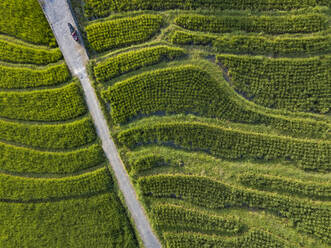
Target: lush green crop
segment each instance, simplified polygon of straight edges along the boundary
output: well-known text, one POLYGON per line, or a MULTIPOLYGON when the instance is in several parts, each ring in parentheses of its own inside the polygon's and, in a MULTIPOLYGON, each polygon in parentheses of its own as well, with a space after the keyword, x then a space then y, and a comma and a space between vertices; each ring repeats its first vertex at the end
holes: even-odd
POLYGON ((112 186, 112 182, 107 168, 103 167, 94 171, 75 176, 64 177, 60 178, 33 178, 21 177, 4 174, 0 174, 0 199, 7 200, 25 202, 35 200, 45 200, 64 199, 70 197, 89 195, 91 195, 109 190, 112 186))
POLYGON ((117 247, 136 248, 138 245, 124 210, 114 192, 92 196, 67 200, 37 203, 14 203, 0 202, 0 247, 69 247, 73 248, 92 247, 117 247))
POLYGON ((38 148, 59 149, 68 149, 78 147, 95 141, 97 137, 95 131, 91 118, 84 118, 69 123, 57 124, 29 124, 22 122, 0 120, 0 139, 10 142, 14 142, 19 144, 38 148))
POLYGON ((292 111, 300 111, 326 113, 330 111, 331 101, 331 89, 330 85, 331 69, 331 56, 322 57, 300 58, 284 58, 274 59, 263 57, 258 57, 231 55, 217 55, 217 61, 226 67, 231 78, 235 89, 249 99, 261 105, 273 108, 288 109, 292 111))
POLYGON ((249 207, 253 208, 264 209, 281 216, 288 218, 294 222, 298 230, 311 234, 320 239, 329 243, 331 242, 331 210, 327 205, 323 205, 319 203, 315 203, 281 195, 246 189, 229 185, 218 181, 198 176, 183 176, 159 175, 140 178, 138 183, 142 192, 147 195, 151 195, 155 197, 172 197, 176 196, 201 206, 219 209, 229 207, 249 207))
POLYGON ((151 72, 147 72, 118 83, 102 92, 103 99, 110 103, 112 120, 116 123, 123 123, 133 119, 135 117, 145 116, 157 113, 192 113, 206 117, 214 117, 228 120, 236 122, 253 123, 264 123, 284 132, 296 136, 315 136, 322 137, 328 132, 329 126, 327 123, 301 119, 287 118, 284 116, 267 113, 256 105, 244 101, 233 92, 229 88, 226 84, 222 86, 212 78, 209 74, 198 67, 189 65, 180 67, 157 70, 151 72))
POLYGON ((37 44, 42 44, 52 46, 56 46, 55 38, 43 13, 39 5, 38 1, 34 0, 6 0, 0 2, 0 33, 5 34, 16 37, 29 42, 37 44))
POLYGON ((71 119, 82 115, 86 113, 87 109, 82 95, 82 91, 77 82, 74 82, 59 88, 42 90, 29 91, 23 92, 19 91, 7 92, 0 92, 0 116, 11 119, 41 121, 59 121, 71 119))
POLYGON ((240 30, 250 32, 273 34, 294 33, 310 33, 325 30, 328 26, 328 21, 325 15, 311 13, 313 14, 297 15, 273 16, 217 16, 195 15, 190 14, 180 15, 174 20, 176 24, 184 28, 195 31, 218 33, 226 33, 240 30))
POLYGON ((200 122, 186 122, 168 121, 164 123, 155 122, 147 125, 143 125, 129 128, 117 134, 118 141, 123 145, 129 148, 133 148, 142 145, 157 143, 157 144, 172 145, 192 151, 203 151, 222 158, 231 159, 243 159, 248 158, 264 160, 272 160, 279 159, 294 161, 298 167, 305 169, 323 171, 330 170, 331 150, 331 141, 326 141, 303 139, 298 139, 282 136, 277 136, 260 133, 256 133, 233 129, 230 127, 217 126, 200 122))
POLYGON ((59 84, 68 81, 71 77, 70 73, 65 63, 56 65, 48 66, 44 68, 35 68, 35 69, 24 67, 19 67, 11 66, 0 64, 0 88, 12 89, 21 88, 29 88, 43 86, 47 86, 59 84))
POLYGON ((168 248, 185 248, 189 247, 194 248, 208 247, 237 248, 251 248, 255 247, 262 248, 288 248, 293 246, 287 244, 283 239, 273 235, 265 231, 253 229, 253 230, 242 236, 231 238, 213 236, 199 233, 186 233, 188 232, 177 233, 167 232, 163 234, 165 240, 168 248))
POLYGON ((101 17, 106 16, 113 12, 136 10, 157 10, 180 9, 197 9, 201 8, 212 9, 240 9, 275 10, 288 10, 309 7, 313 7, 319 5, 324 5, 328 6, 329 4, 328 0, 272 0, 267 1, 263 0, 239 0, 235 1, 229 0, 185 0, 187 1, 179 0, 85 0, 85 15, 89 17, 101 17))
POLYGON ((33 47, 23 43, 19 43, 0 38, 0 60, 2 61, 16 63, 27 63, 41 65, 47 65, 45 64, 56 62, 62 59, 62 54, 59 48, 53 49, 48 49, 40 47, 33 47))
POLYGON ((86 27, 87 38, 91 46, 94 50, 99 52, 116 48, 127 46, 134 44, 143 42, 148 40, 157 32, 158 32, 163 22, 162 17, 157 15, 146 14, 138 16, 118 19, 96 23, 92 23, 86 27))
POLYGON ((130 168, 130 172, 134 173, 133 174, 141 172, 152 168, 157 166, 161 166, 167 164, 167 162, 162 156, 155 154, 151 154, 142 156, 138 157, 135 157, 133 161, 131 159, 130 163, 131 167, 130 168))
POLYGON ((286 55, 309 54, 323 53, 331 51, 331 37, 327 35, 306 36, 300 37, 284 37, 280 36, 272 38, 268 37, 253 35, 224 35, 220 36, 206 35, 202 35, 197 33, 181 31, 177 30, 170 35, 170 39, 172 43, 182 45, 210 45, 218 52, 261 54, 286 55))
POLYGON ((182 207, 174 205, 159 205, 152 207, 151 211, 155 224, 159 227, 164 227, 179 230, 182 228, 188 228, 191 230, 207 231, 216 233, 217 234, 223 233, 224 234, 235 234, 241 232, 243 229, 243 224, 240 223, 238 219, 231 216, 214 216, 195 210, 186 209, 182 207))
POLYGON ((331 199, 331 184, 325 183, 319 183, 297 180, 289 178, 269 175, 265 175, 247 172, 242 174, 238 175, 238 179, 240 183, 248 187, 259 189, 261 190, 274 191, 282 193, 287 193, 296 195, 305 196, 315 199, 319 199, 324 200, 331 199))
POLYGON ((102 148, 98 143, 87 147, 65 152, 55 152, 43 151, 14 146, 3 143, 0 142, 0 168, 5 171, 21 173, 44 173, 63 174, 72 173, 96 166, 105 160, 104 154, 102 148))
POLYGON ((156 46, 154 47, 150 47, 124 53, 108 58, 105 60, 96 64, 93 68, 95 77, 97 82, 105 82, 115 77, 128 72, 136 70, 143 67, 153 65, 165 60, 166 61, 175 59, 185 55, 184 49, 165 46, 156 46))

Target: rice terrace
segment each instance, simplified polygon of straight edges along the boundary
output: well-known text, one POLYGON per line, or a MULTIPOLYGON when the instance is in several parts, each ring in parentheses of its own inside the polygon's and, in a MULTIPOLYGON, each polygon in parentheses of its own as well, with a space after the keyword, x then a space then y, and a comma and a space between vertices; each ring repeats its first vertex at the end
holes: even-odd
POLYGON ((224 248, 331 248, 331 0, 0 0, 0 248, 224 248))

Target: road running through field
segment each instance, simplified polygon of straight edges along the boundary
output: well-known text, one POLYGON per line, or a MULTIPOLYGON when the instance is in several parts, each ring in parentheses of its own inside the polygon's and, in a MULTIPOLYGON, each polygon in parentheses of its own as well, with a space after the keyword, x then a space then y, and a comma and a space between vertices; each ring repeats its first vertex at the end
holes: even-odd
POLYGON ((102 142, 102 146, 113 170, 129 211, 139 234, 146 248, 157 248, 162 246, 152 230, 142 206, 138 200, 132 184, 114 143, 112 139, 95 92, 87 73, 86 66, 88 62, 88 56, 81 38, 79 43, 74 41, 69 32, 68 23, 71 23, 77 30, 73 15, 68 4, 67 0, 38 0, 51 27, 68 66, 73 75, 79 78, 85 94, 85 98, 90 112, 92 116, 98 135, 102 142))

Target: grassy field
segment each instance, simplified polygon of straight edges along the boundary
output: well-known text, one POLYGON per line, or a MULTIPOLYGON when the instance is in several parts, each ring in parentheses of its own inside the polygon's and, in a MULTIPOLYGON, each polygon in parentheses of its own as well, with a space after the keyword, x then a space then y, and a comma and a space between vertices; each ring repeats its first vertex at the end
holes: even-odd
POLYGON ((128 171, 163 247, 257 247, 329 247, 331 243, 330 171, 331 167, 330 68, 329 58, 331 49, 330 12, 328 1, 233 1, 159 1, 73 0, 73 5, 78 18, 92 58, 89 69, 105 114, 128 171), (95 32, 109 25, 113 25, 108 36, 102 31, 103 44, 114 44, 114 35, 118 25, 127 32, 128 38, 123 40, 121 34, 117 45, 96 46, 95 32), (141 20, 147 16, 162 20, 162 24, 156 29, 152 29, 152 18, 130 29, 130 23, 133 18, 141 20), (180 56, 169 56, 170 51, 180 51, 180 56), (140 30, 146 30, 146 36, 140 35, 140 30))
POLYGON ((116 185, 113 181, 111 173, 84 100, 83 92, 78 80, 72 77, 63 59, 54 37, 37 0, 11 0, 0 2, 0 208, 0 247, 16 248, 23 247, 119 247, 135 248, 139 246, 136 236, 116 185))

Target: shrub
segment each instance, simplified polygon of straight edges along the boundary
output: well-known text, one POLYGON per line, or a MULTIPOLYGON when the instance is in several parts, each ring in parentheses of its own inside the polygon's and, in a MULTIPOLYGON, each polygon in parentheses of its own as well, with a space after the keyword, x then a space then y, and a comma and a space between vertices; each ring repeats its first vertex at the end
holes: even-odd
POLYGON ((139 157, 134 157, 136 158, 132 161, 130 161, 131 169, 130 167, 130 172, 134 174, 151 169, 152 168, 157 166, 161 166, 167 164, 167 162, 162 156, 154 154, 150 154, 148 155, 141 156, 139 157))
POLYGON ((117 134, 118 141, 123 145, 131 149, 141 145, 156 144, 172 145, 192 151, 203 151, 218 157, 229 159, 257 159, 264 160, 287 159, 295 162, 298 167, 309 170, 326 171, 330 170, 330 162, 331 142, 317 140, 299 139, 282 136, 277 136, 260 133, 256 133, 233 129, 230 127, 226 127, 217 126, 200 122, 186 122, 168 121, 165 123, 159 123, 155 122, 151 124, 138 126, 129 128, 117 134))
POLYGON ((96 140, 97 138, 91 118, 85 118, 68 123, 58 124, 33 124, 21 123, 14 121, 10 121, 0 120, 0 139, 21 144, 38 148, 55 149, 70 149, 88 144, 96 140))
POLYGON ((324 113, 329 112, 331 104, 331 89, 329 81, 330 75, 331 57, 291 58, 282 58, 274 59, 262 57, 258 57, 231 55, 218 55, 216 60, 227 68, 235 89, 246 97, 258 104, 272 108, 287 109, 293 111, 300 111, 324 113))
POLYGON ((168 175, 159 175, 140 178, 138 183, 143 194, 150 194, 154 197, 169 197, 175 195, 195 204, 205 207, 218 209, 230 207, 248 207, 268 210, 273 213, 290 219, 296 224, 296 228, 300 231, 311 234, 327 243, 331 242, 330 208, 326 205, 297 199, 292 197, 288 197, 275 194, 251 190, 246 189, 229 185, 222 182, 198 176, 186 176, 178 175, 174 176, 168 175))
POLYGON ((0 56, 2 61, 10 62, 15 63, 27 63, 40 65, 44 65, 56 62, 62 59, 62 54, 59 48, 53 49, 48 49, 40 47, 32 47, 22 43, 13 42, 5 39, 0 39, 0 56))
POLYGON ((66 82, 70 80, 71 76, 69 71, 65 63, 56 65, 50 66, 40 69, 41 68, 34 69, 23 67, 17 67, 4 65, 0 64, 0 88, 12 89, 16 89, 21 88, 21 89, 28 88, 44 86, 51 86, 66 82))
POLYGON ((195 66, 190 65, 166 69, 156 70, 151 72, 147 72, 118 83, 102 92, 102 96, 105 101, 110 104, 112 120, 116 123, 124 123, 131 120, 135 117, 164 113, 191 113, 202 116, 224 119, 236 122, 251 123, 263 123, 293 136, 316 136, 320 138, 324 136, 328 131, 330 126, 326 123, 313 121, 308 119, 303 119, 289 118, 282 115, 269 113, 254 104, 244 101, 240 98, 226 85, 221 85, 217 82, 206 72, 195 66))
POLYGON ((175 23, 183 28, 195 31, 218 33, 226 33, 240 30, 248 32, 254 32, 258 33, 263 32, 269 34, 298 33, 307 33, 318 32, 324 30, 328 27, 328 22, 326 16, 321 14, 288 15, 282 16, 210 16, 200 15, 187 14, 183 15, 179 15, 175 20, 175 23))
POLYGON ((97 82, 105 82, 115 77, 138 69, 147 66, 153 65, 159 63, 164 60, 166 61, 175 59, 185 55, 184 49, 165 46, 156 46, 154 47, 150 47, 124 53, 109 58, 96 64, 93 69, 95 77, 97 82))
POLYGON ((75 118, 86 113, 87 109, 82 95, 82 91, 77 81, 59 88, 40 90, 21 92, 22 91, 4 92, 0 92, 0 116, 11 119, 35 121, 61 121, 75 118))
POLYGON ((86 27, 87 38, 91 46, 95 51, 99 52, 116 48, 118 48, 144 42, 150 39, 160 28, 162 24, 162 17, 157 15, 149 15, 147 14, 138 16, 118 19, 96 23, 91 24, 86 27))
POLYGON ((326 200, 331 198, 331 185, 327 183, 319 183, 299 180, 283 177, 268 175, 259 174, 246 172, 237 176, 240 183, 248 187, 259 189, 259 190, 274 191, 282 193, 286 193, 313 198, 313 199, 326 200))
POLYGON ((61 174, 73 173, 96 166, 105 160, 104 154, 102 148, 99 144, 94 144, 87 147, 65 152, 54 152, 38 150, 15 146, 0 142, 0 167, 3 171, 19 173, 36 173, 40 174, 44 173, 61 174))

